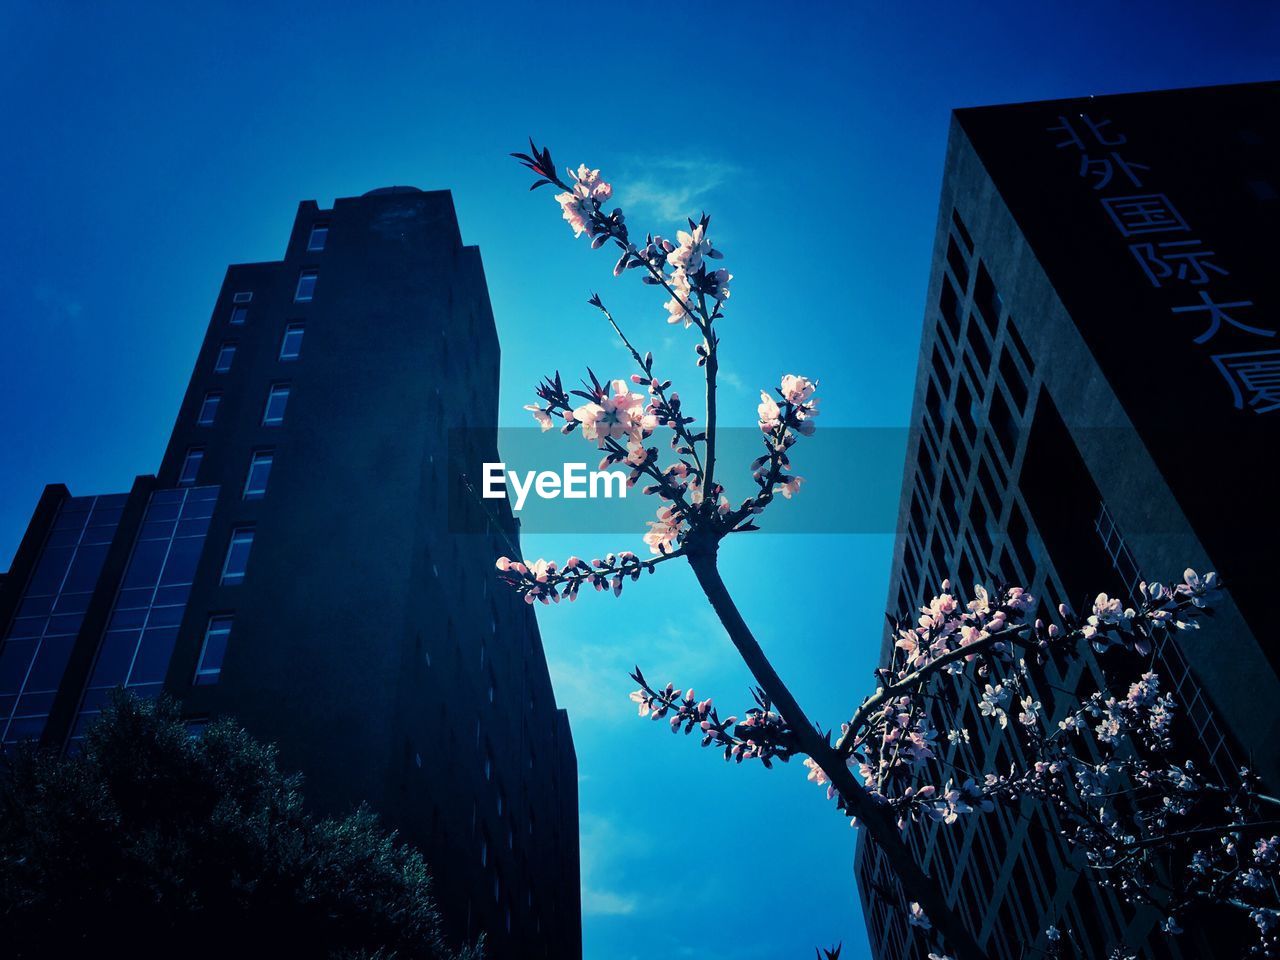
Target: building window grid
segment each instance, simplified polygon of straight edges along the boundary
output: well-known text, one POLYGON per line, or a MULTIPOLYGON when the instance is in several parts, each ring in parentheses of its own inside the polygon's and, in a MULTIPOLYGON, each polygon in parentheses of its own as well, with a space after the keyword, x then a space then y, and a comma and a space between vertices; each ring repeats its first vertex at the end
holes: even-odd
MULTIPOLYGON (((1162 663, 1163 671, 1171 682, 1172 691, 1182 703, 1186 717, 1190 720, 1211 764, 1226 772, 1232 772, 1239 766, 1232 761, 1225 736, 1186 660, 1176 642, 1162 636, 1156 647, 1156 657, 1162 663)), ((1121 533, 1105 503, 1100 503, 1094 527, 1114 567, 1126 580, 1125 586, 1131 599, 1138 596, 1142 575, 1121 533)))
POLYGON ((50 550, 71 550, 59 564, 61 571, 50 593, 33 594, 34 580, 29 584, 0 651, 0 672, 17 677, 17 685, 0 688, 0 742, 6 746, 26 738, 39 736, 43 731, 63 673, 109 545, 115 534, 125 497, 118 495, 69 499, 60 508, 40 556, 37 572, 50 560, 50 550), (67 591, 73 568, 92 588, 88 591, 67 591), (46 675, 53 681, 48 690, 32 686, 46 675), (13 671, 6 661, 26 664, 13 671), (48 603, 31 604, 31 600, 49 597, 48 603), (83 595, 83 599, 67 604, 69 597, 83 595), (31 616, 32 610, 46 608, 44 612, 31 616), (83 548, 100 547, 89 554, 83 548), (87 561, 87 567, 76 566, 87 561))
POLYGON ((203 548, 219 486, 158 490, 151 496, 105 630, 99 644, 92 673, 87 681, 70 741, 76 744, 115 686, 123 686, 146 698, 159 694, 203 548), (150 672, 139 674, 140 662, 145 651, 149 662, 144 665, 150 672), (143 545, 152 543, 165 544, 159 552, 143 545), (145 553, 156 553, 152 559, 143 560, 145 553), (185 545, 175 552, 177 544, 185 545))

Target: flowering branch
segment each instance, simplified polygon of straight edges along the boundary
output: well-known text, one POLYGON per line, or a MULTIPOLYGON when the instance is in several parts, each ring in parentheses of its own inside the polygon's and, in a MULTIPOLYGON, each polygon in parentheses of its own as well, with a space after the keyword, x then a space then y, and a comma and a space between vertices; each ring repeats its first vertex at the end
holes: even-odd
POLYGON ((587 562, 498 559, 499 574, 531 603, 574 599, 584 584, 620 595, 624 582, 678 557, 685 558, 756 684, 755 705, 741 716, 720 717, 710 699, 698 701, 692 690, 653 686, 636 667, 634 700, 642 717, 667 720, 673 732, 699 730, 703 747, 719 748, 727 760, 785 761, 800 754, 812 780, 827 787, 828 798, 868 834, 902 884, 910 925, 934 932, 960 960, 977 960, 985 955, 965 921, 950 908, 940 885, 918 864, 905 838, 910 829, 938 828, 1028 797, 1055 810, 1069 840, 1122 896, 1163 910, 1168 933, 1177 932, 1176 913, 1198 899, 1249 912, 1260 933, 1259 950, 1271 950, 1280 926, 1280 837, 1274 835, 1274 803, 1246 770, 1234 782, 1217 782, 1175 755, 1172 725, 1177 707, 1149 668, 1124 690, 1099 689, 1072 702, 1056 724, 1037 698, 1035 672, 1048 656, 1078 657, 1082 647, 1132 660, 1151 657, 1155 641, 1195 627, 1219 584, 1190 570, 1175 588, 1144 584, 1136 610, 1102 594, 1084 618, 1060 607, 1057 624, 1025 621, 1036 600, 1019 587, 976 588, 967 605, 944 589, 913 621, 894 624, 895 654, 890 665, 877 671, 877 689, 859 704, 835 741, 808 718, 741 616, 717 568, 719 543, 731 533, 751 531, 778 496, 793 498, 804 480, 792 471, 792 447, 815 430, 817 381, 789 374, 756 407, 765 452, 749 466, 755 491, 733 507, 717 476, 718 332, 733 275, 711 264, 723 258, 708 237, 710 217, 691 218, 673 241, 651 233, 634 243, 622 209, 606 210, 613 188, 585 164, 561 178, 549 154, 530 143, 530 152, 513 155, 538 177, 530 189, 554 185, 564 221, 597 249, 611 243, 618 252, 614 277, 637 269, 643 283, 666 291, 666 321, 698 331, 695 354, 706 388, 705 431, 695 431, 670 380, 654 375, 654 356, 637 350, 598 294, 590 298, 639 367, 629 381, 600 381, 590 369, 581 390, 566 390, 558 372, 542 381, 530 410, 543 429, 580 434, 604 453, 601 469, 618 465, 662 503, 644 538, 653 556, 645 560, 628 551, 587 562), (974 732, 962 725, 939 730, 934 722, 968 695, 978 704, 978 725, 994 725, 1018 747, 1009 771, 978 772, 969 747, 974 732), (659 430, 670 430, 671 461, 646 441, 659 430))

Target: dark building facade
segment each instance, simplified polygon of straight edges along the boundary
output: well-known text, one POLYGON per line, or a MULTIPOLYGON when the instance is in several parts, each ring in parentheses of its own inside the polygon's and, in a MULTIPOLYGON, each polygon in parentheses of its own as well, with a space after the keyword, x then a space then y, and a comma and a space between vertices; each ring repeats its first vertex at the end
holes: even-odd
MULTIPOLYGON (((1266 83, 958 110, 952 117, 890 586, 889 609, 907 614, 928 600, 947 577, 963 596, 976 582, 1022 584, 1041 600, 1037 615, 1053 621, 1059 602, 1086 611, 1098 591, 1130 599, 1141 580, 1178 581, 1185 566, 1220 571, 1229 590, 1209 625, 1162 644, 1154 664, 1183 710, 1180 733, 1200 761, 1226 773, 1247 762, 1274 786, 1280 779, 1274 742, 1280 730, 1280 639, 1267 607, 1280 566, 1274 557, 1280 514, 1274 479, 1280 459, 1280 273, 1274 266, 1280 208, 1280 84, 1266 83)), ((1038 956, 1050 923, 1063 930, 1093 959, 1122 944, 1142 958, 1241 956, 1221 933, 1198 927, 1177 940, 1153 933, 1151 915, 1127 909, 1083 874, 1047 812, 1028 806, 910 831, 912 847, 993 958, 1038 956)), ((895 960, 926 957, 926 942, 905 920, 900 893, 873 845, 862 838, 856 868, 874 957, 895 960)), ((1049 662, 1035 677, 1038 698, 1055 721, 1065 713, 1069 691, 1091 688, 1101 668, 1090 654, 1082 660, 1049 662)), ((962 768, 1007 770, 1018 746, 992 728, 983 740, 947 746, 962 768)), ((939 730, 954 727, 977 711, 966 700, 935 718, 939 730)), ((881 662, 894 655, 887 636, 881 662)))
POLYGON ((473 458, 495 460, 499 349, 478 248, 463 246, 449 193, 391 187, 322 208, 302 202, 282 261, 230 266, 158 473, 138 478, 129 493, 75 497, 61 485, 47 486, 0 591, 0 736, 5 745, 29 738, 72 749, 115 687, 179 698, 193 726, 226 714, 280 747, 282 765, 305 773, 307 797, 322 812, 345 812, 363 800, 427 855, 451 932, 460 939, 485 932, 494 957, 576 958, 581 956, 576 757, 565 711, 557 708, 533 611, 495 581, 492 562, 518 533, 509 513, 450 516, 472 508, 449 470, 450 434, 464 437, 473 458))

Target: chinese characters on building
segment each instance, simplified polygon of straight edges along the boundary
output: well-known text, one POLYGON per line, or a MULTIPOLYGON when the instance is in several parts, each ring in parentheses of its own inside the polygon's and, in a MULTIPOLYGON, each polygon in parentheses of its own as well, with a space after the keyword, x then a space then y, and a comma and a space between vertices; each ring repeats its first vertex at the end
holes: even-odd
MULTIPOLYGON (((1048 128, 1058 150, 1073 150, 1079 155, 1078 176, 1088 182, 1109 218, 1151 286, 1170 292, 1170 313, 1176 321, 1193 321, 1191 341, 1199 346, 1222 349, 1214 340, 1225 327, 1256 338, 1275 339, 1277 330, 1262 325, 1252 298, 1222 291, 1219 280, 1231 274, 1207 241, 1200 237, 1166 194, 1154 192, 1149 180, 1150 167, 1130 154, 1127 136, 1114 129, 1112 121, 1082 113, 1073 117, 1059 116, 1057 124, 1048 128)), ((1280 410, 1280 348, 1228 353, 1210 353, 1210 359, 1229 386, 1236 408, 1262 414, 1280 410)))

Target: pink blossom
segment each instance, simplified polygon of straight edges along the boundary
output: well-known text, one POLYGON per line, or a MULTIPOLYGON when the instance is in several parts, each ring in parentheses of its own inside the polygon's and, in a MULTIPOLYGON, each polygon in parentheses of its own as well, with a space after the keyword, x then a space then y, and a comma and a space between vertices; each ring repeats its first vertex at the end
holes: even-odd
POLYGON ((781 379, 781 391, 785 399, 794 405, 799 406, 806 404, 813 395, 818 384, 802 376, 788 374, 781 379))
POLYGON ((573 411, 574 418, 581 423, 584 437, 597 441, 599 446, 603 447, 607 439, 628 436, 642 428, 644 417, 641 407, 644 401, 644 395, 629 392, 626 380, 618 379, 612 382, 613 394, 602 398, 597 402, 589 402, 573 411))
POLYGON ((683 322, 686 328, 693 324, 695 318, 688 308, 691 298, 691 286, 686 275, 683 270, 676 270, 670 277, 669 284, 673 293, 672 299, 666 302, 665 307, 668 313, 668 323, 673 324, 683 322))
POLYGON ((595 232, 595 227, 592 222, 592 216, 599 208, 599 204, 612 196, 611 185, 601 180, 599 170, 590 170, 584 165, 580 165, 576 173, 570 172, 574 182, 569 191, 556 195, 555 199, 561 205, 564 218, 573 229, 575 238, 584 233, 591 237, 595 232))
POLYGON ((783 482, 779 484, 779 489, 785 499, 789 499, 798 492, 802 483, 805 478, 798 476, 790 476, 783 482))
POLYGON ((677 231, 678 246, 668 254, 668 262, 677 270, 695 273, 703 266, 703 257, 719 258, 719 254, 705 235, 705 225, 699 224, 693 228, 692 232, 677 231))
POLYGON ((535 419, 541 426, 543 432, 550 430, 554 425, 552 418, 548 412, 538 405, 532 404, 525 405, 524 409, 532 412, 535 419))
POLYGON ((657 521, 648 521, 650 529, 643 538, 653 554, 660 555, 669 552, 673 549, 681 533, 681 521, 672 508, 668 506, 657 510, 657 521))
POLYGON ((759 422, 761 430, 766 433, 775 430, 780 422, 780 407, 767 392, 761 391, 761 403, 758 406, 759 422))

